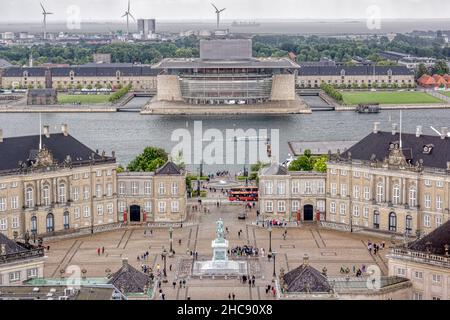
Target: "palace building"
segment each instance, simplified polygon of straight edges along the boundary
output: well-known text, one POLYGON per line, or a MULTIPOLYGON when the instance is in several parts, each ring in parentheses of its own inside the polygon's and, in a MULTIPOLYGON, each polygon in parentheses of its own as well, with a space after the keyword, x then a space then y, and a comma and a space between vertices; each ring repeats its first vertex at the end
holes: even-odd
POLYGON ((103 152, 94 151, 69 135, 67 125, 62 125, 62 133, 50 133, 49 127, 45 125, 43 135, 3 138, 3 133, 0 129, 0 232, 11 238, 14 236, 23 237, 27 231, 34 235, 52 236, 76 231, 88 233, 119 223, 136 222, 180 222, 185 219, 186 207, 185 173, 177 168, 173 162, 169 161, 154 173, 117 173, 117 165, 114 151, 110 157, 103 152))

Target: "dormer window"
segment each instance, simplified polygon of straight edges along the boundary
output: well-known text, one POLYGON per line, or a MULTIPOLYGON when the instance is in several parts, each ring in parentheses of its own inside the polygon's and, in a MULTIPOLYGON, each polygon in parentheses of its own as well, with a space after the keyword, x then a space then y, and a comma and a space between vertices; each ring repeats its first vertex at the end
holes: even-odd
POLYGON ((29 74, 28 71, 24 71, 23 73, 23 77, 26 78, 30 75, 29 74))
POLYGON ((69 72, 71 73, 69 75, 70 77, 72 81, 74 77, 74 71, 73 70, 69 72))
POLYGON ((431 154, 432 150, 434 146, 435 145, 429 144, 425 145, 423 147, 423 154, 431 154))
POLYGON ((340 74, 343 78, 345 75, 345 70, 343 69, 342 68, 340 74))
POLYGON ((121 73, 118 69, 118 71, 116 71, 116 76, 117 80, 119 80, 121 75, 121 73))
POLYGON ((392 73, 392 69, 389 69, 387 72, 388 76, 392 76, 393 72, 392 73))

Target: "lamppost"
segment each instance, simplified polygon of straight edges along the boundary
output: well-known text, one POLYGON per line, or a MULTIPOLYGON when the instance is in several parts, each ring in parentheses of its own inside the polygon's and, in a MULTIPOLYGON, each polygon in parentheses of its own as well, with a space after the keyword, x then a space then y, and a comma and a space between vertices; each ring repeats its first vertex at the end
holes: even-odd
POLYGON ((272 252, 273 262, 273 277, 275 280, 276 276, 276 261, 275 263, 276 259, 276 252, 272 252))
POLYGON ((169 231, 170 241, 170 245, 169 256, 172 257, 174 253, 173 252, 173 226, 170 226, 169 231))
POLYGON ((162 253, 162 257, 164 261, 163 276, 163 282, 166 283, 167 283, 168 279, 167 281, 166 265, 167 250, 164 248, 162 253))
POLYGON ((271 243, 272 236, 271 238, 272 231, 272 227, 269 225, 268 229, 269 233, 269 253, 273 252, 272 251, 272 241, 271 243))

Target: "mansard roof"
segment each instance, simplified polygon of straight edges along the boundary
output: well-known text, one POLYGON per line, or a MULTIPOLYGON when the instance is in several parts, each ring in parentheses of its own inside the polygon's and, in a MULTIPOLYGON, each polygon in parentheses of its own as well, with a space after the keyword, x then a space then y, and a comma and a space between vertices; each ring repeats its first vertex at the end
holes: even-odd
POLYGON ((271 175, 287 175, 288 173, 288 172, 287 168, 277 163, 273 163, 273 164, 266 168, 263 168, 262 171, 262 175, 270 176, 271 175))
POLYGON ((320 272, 316 269, 307 264, 303 264, 296 268, 292 270, 285 274, 283 278, 285 283, 287 287, 287 292, 320 293, 329 293, 332 289, 326 277, 320 272))
MULTIPOLYGON (((92 155, 95 161, 116 161, 111 157, 103 157, 70 135, 66 135, 59 133, 57 134, 50 134, 49 138, 42 134, 42 146, 50 151, 56 164, 62 164, 69 155, 72 165, 81 165, 90 163, 92 155)), ((0 172, 19 171, 19 162, 23 163, 27 166, 31 166, 36 159, 39 147, 39 135, 27 136, 4 138, 0 145, 0 172)))
MULTIPOLYGON (((441 139, 439 136, 421 135, 418 137, 414 134, 402 133, 402 150, 407 162, 415 165, 418 161, 423 160, 423 166, 443 169, 447 169, 447 162, 450 161, 450 138, 441 139), (431 146, 431 150, 428 154, 424 152, 424 146, 431 146)), ((390 153, 390 143, 399 143, 400 137, 398 132, 393 135, 392 132, 383 132, 379 131, 378 133, 371 133, 340 155, 346 159, 351 152, 351 158, 370 162, 372 155, 376 155, 374 160, 383 161, 390 153)))
POLYGON ((5 236, 4 234, 0 233, 0 247, 4 245, 5 246, 6 254, 12 254, 22 252, 24 252, 28 250, 18 244, 14 241, 5 236))
POLYGON ((118 271, 113 274, 107 284, 112 284, 124 294, 135 293, 144 293, 150 284, 150 280, 149 276, 139 271, 130 265, 128 263, 125 259, 122 266, 118 271))
MULTIPOLYGON (((450 221, 448 221, 424 237, 409 244, 408 248, 415 251, 420 251, 440 255, 445 255, 445 250, 446 246, 450 246, 450 221)), ((450 252, 450 247, 447 247, 447 252, 450 252)))
POLYGON ((180 169, 178 168, 176 164, 171 161, 167 161, 163 166, 156 170, 155 175, 180 175, 181 173, 180 169))

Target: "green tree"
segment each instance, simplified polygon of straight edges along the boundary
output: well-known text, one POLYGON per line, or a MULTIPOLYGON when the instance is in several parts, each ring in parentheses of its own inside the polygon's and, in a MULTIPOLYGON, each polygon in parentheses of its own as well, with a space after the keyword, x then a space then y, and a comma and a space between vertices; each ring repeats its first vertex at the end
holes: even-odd
POLYGON ((314 157, 312 157, 311 151, 307 149, 308 150, 305 150, 303 155, 299 156, 296 160, 292 161, 288 169, 291 171, 312 171, 314 166, 314 157))
POLYGON ((438 60, 435 64, 432 69, 433 70, 433 74, 437 74, 441 75, 448 74, 449 72, 449 68, 446 61, 444 60, 438 60))
POLYGON ((150 172, 154 171, 163 165, 168 159, 167 153, 163 149, 154 147, 146 147, 143 152, 135 158, 135 159, 131 161, 127 167, 128 170, 133 172, 137 171, 141 171, 150 172))
POLYGON ((416 77, 417 79, 424 75, 429 73, 429 71, 427 67, 424 65, 426 64, 420 63, 417 70, 416 75, 416 77))
POLYGON ((319 172, 326 172, 327 170, 327 165, 328 157, 326 156, 321 156, 316 159, 314 163, 313 170, 319 172))

